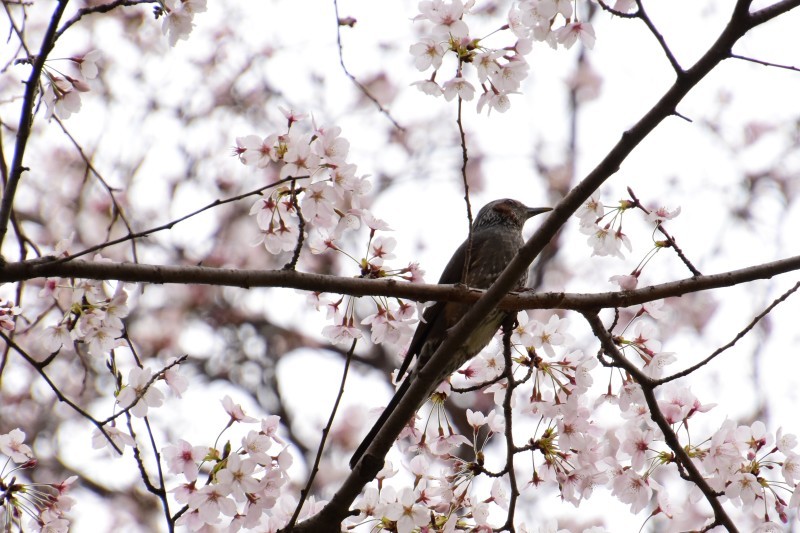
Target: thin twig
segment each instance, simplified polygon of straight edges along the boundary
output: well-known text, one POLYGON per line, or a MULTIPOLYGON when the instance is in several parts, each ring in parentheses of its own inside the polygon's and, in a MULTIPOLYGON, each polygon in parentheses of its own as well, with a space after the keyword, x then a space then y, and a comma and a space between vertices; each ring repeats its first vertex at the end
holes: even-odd
POLYGON ((55 259, 55 262, 64 263, 105 248, 131 240, 142 238, 158 232, 170 229, 175 225, 215 207, 240 200, 255 195, 259 195, 264 191, 270 188, 278 186, 296 179, 296 177, 288 177, 251 191, 221 200, 216 200, 188 214, 156 227, 151 228, 137 233, 129 233, 128 235, 96 245, 75 253, 66 257, 55 259))
POLYGON ((136 433, 133 428, 132 423, 132 417, 129 413, 127 416, 127 425, 131 436, 134 440, 133 451, 135 461, 140 472, 140 475, 147 490, 153 494, 159 496, 164 493, 164 489, 158 488, 152 483, 146 470, 139 445, 136 442, 136 433))
POLYGON ((656 381, 656 385, 660 385, 688 375, 708 363, 722 353, 732 347, 748 333, 766 316, 778 305, 784 301, 800 288, 800 282, 797 282, 793 287, 788 290, 770 304, 763 312, 758 315, 729 342, 716 350, 707 357, 698 363, 684 370, 660 379, 656 381))
POLYGON ((618 17, 631 19, 638 18, 638 12, 629 13, 617 10, 611 7, 603 0, 597 0, 602 9, 618 17))
POLYGON ((465 285, 467 284, 468 277, 471 259, 472 243, 473 232, 472 231, 473 220, 468 179, 467 178, 468 152, 462 118, 462 106, 463 102, 461 96, 458 96, 457 117, 457 123, 459 131, 462 158, 461 173, 464 190, 464 197, 466 208, 468 223, 468 234, 464 265, 462 269, 461 283, 465 285))
POLYGON ((341 34, 342 19, 340 18, 338 4, 338 0, 333 0, 336 19, 337 37, 337 44, 340 64, 345 74, 359 89, 365 96, 375 104, 381 113, 385 115, 395 128, 401 132, 405 132, 405 129, 393 118, 391 114, 363 84, 362 85, 348 69, 345 64, 343 54, 343 48, 341 34))
POLYGON ((156 465, 160 487, 157 496, 161 502, 167 523, 169 533, 174 533, 174 522, 171 516, 164 478, 161 460, 161 455, 156 444, 153 432, 149 422, 149 418, 145 416, 143 419, 145 423, 147 430, 156 465))
POLYGON ((327 438, 330 432, 342 397, 344 393, 346 381, 353 354, 357 344, 357 339, 354 339, 346 357, 339 390, 326 425, 322 431, 322 435, 313 466, 305 487, 301 491, 300 497, 294 512, 290 520, 282 531, 291 531, 295 525, 301 511, 302 507, 310 493, 315 478, 318 471, 327 438))
POLYGON ((127 6, 132 6, 150 3, 157 3, 159 0, 116 0, 116 1, 105 4, 87 7, 79 9, 74 16, 64 23, 58 31, 56 35, 56 39, 60 37, 68 28, 85 16, 97 13, 106 13, 118 7, 127 6))
POLYGON ((731 54, 730 57, 732 58, 754 63, 764 66, 777 68, 784 69, 796 72, 800 72, 800 67, 775 63, 744 56, 737 54, 731 54))
POLYGON ((503 324, 503 332, 502 336, 504 361, 505 365, 503 372, 507 385, 503 401, 503 412, 505 423, 504 433, 506 448, 506 470, 509 478, 510 490, 506 522, 499 530, 515 533, 514 521, 516 505, 520 492, 518 487, 514 465, 515 446, 513 438, 513 422, 512 399, 518 383, 514 381, 511 339, 514 329, 513 324, 516 319, 516 314, 510 314, 503 324))
POLYGON ((291 185, 291 201, 299 219, 298 228, 298 236, 297 241, 291 260, 282 268, 289 270, 295 270, 302 248, 304 240, 305 221, 297 198, 298 191, 296 189, 296 180, 292 178, 291 185))
MULTIPOLYGON (((702 274, 685 255, 682 249, 678 245, 674 238, 668 233, 661 222, 657 222, 656 228, 665 238, 670 247, 673 249, 684 264, 694 276, 701 276, 702 274)), ((635 207, 641 210, 646 214, 650 214, 650 211, 644 207, 638 198, 629 186, 627 190, 633 202, 635 207)))
POLYGON ((666 56, 677 76, 681 77, 685 72, 670 49, 665 39, 655 26, 655 25, 645 11, 642 0, 636 0, 638 10, 636 14, 637 18, 641 19, 656 39, 666 56))
POLYGON ((44 380, 56 396, 59 401, 65 403, 81 416, 91 422, 106 438, 112 447, 118 454, 122 455, 122 451, 112 439, 106 431, 104 427, 104 423, 97 420, 75 403, 63 394, 57 386, 44 371, 40 364, 24 350, 10 339, 6 334, 0 331, 0 338, 12 349, 16 352, 31 365, 44 380))
MULTIPOLYGON (((56 115, 53 118, 78 152, 86 167, 97 179, 108 194, 114 209, 114 213, 121 219, 129 235, 133 234, 132 228, 122 207, 117 200, 114 190, 95 167, 80 145, 67 129, 61 120, 56 115)), ((135 240, 131 240, 132 255, 135 262, 139 262, 135 240)), ((113 217, 108 229, 109 234, 114 221, 113 217)))

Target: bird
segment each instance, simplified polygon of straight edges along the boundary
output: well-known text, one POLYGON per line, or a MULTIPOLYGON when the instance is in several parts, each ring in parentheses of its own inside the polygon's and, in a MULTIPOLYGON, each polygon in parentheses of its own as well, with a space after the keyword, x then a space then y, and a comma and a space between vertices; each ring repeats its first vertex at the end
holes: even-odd
MULTIPOLYGON (((462 283, 471 288, 486 289, 493 284, 523 245, 522 230, 526 221, 535 215, 551 211, 549 207, 531 208, 516 200, 507 198, 492 201, 481 208, 473 222, 471 236, 458 247, 445 267, 438 282, 440 284, 453 284, 462 283), (465 273, 465 263, 469 255, 469 266, 465 273)), ((426 364, 447 335, 447 331, 457 323, 470 308, 470 303, 438 302, 425 309, 397 374, 398 378, 403 377, 416 357, 416 364, 405 378, 392 399, 354 453, 350 461, 351 470, 356 467, 364 453, 401 400, 415 377, 426 364)), ((458 355, 451 357, 437 373, 437 379, 428 392, 426 399, 441 382, 479 352, 489 343, 509 313, 495 309, 470 333, 458 355)), ((523 288, 528 278, 526 273, 519 281, 517 288, 523 288)))

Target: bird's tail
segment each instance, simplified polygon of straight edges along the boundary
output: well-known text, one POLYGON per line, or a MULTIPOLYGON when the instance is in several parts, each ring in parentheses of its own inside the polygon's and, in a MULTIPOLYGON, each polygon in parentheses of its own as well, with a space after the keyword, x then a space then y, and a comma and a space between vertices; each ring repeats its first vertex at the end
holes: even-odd
POLYGON ((353 470, 365 452, 375 438, 405 394, 409 387, 409 377, 407 377, 400 386, 384 410, 368 433, 359 445, 351 458, 349 465, 353 470))

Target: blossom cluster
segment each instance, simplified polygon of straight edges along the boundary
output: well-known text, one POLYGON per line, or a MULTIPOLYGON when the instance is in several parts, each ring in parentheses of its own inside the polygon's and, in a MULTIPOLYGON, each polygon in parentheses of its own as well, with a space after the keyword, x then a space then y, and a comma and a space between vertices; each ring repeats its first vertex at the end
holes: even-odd
MULTIPOLYGON (((71 74, 64 73, 55 68, 52 61, 47 62, 43 70, 45 81, 42 100, 46 108, 46 119, 56 116, 60 119, 66 119, 81 109, 81 93, 90 91, 89 81, 95 79, 99 73, 98 63, 101 59, 101 53, 95 49, 85 54, 64 58, 75 67, 71 74)), ((207 0, 159 0, 159 5, 156 9, 156 17, 163 17, 162 30, 172 47, 179 41, 188 39, 195 25, 193 21, 195 14, 205 12, 207 8, 207 0)))
MULTIPOLYGON (((550 485, 558 490, 562 500, 578 506, 599 488, 606 488, 635 514, 649 508, 651 516, 659 515, 671 520, 670 528, 698 530, 707 525, 708 515, 676 512, 677 506, 695 503, 701 496, 696 486, 688 491, 687 502, 673 501, 672 483, 683 483, 676 474, 676 458, 651 413, 641 387, 630 376, 601 395, 592 394, 593 375, 599 359, 573 349, 567 321, 554 314, 544 323, 520 313, 511 340, 515 379, 520 381, 510 398, 517 432, 523 424, 531 429, 525 447, 516 446, 531 456, 527 489, 550 485), (604 427, 595 420, 596 410, 605 405, 617 409, 624 423, 618 427, 604 427), (527 368, 528 377, 519 378, 527 368)), ((427 420, 409 422, 400 437, 408 440, 407 451, 414 454, 408 467, 415 485, 398 490, 385 482, 397 472, 389 462, 378 476, 378 487, 369 487, 355 506, 361 512, 352 522, 370 524, 373 529, 406 532, 427 527, 445 531, 467 529, 490 532, 489 511, 507 509, 507 491, 504 478, 495 478, 489 495, 477 496, 471 482, 477 474, 490 473, 482 459, 483 450, 493 436, 504 436, 506 421, 501 412, 509 387, 502 375, 503 364, 499 343, 493 343, 458 373, 472 389, 479 388, 493 396, 496 409, 485 415, 467 410, 467 419, 473 431, 472 439, 454 433, 440 411, 445 397, 458 388, 445 383, 433 394, 434 410, 427 420), (434 475, 433 460, 443 462, 442 473, 434 475), (466 453, 456 451, 461 445, 472 449, 466 453), (470 452, 476 458, 470 462, 464 459, 470 452)), ((701 402, 688 387, 672 384, 662 388, 657 407, 675 435, 686 442, 684 449, 696 463, 706 481, 725 501, 749 513, 763 527, 775 528, 800 506, 800 455, 796 452, 797 438, 779 429, 776 436, 768 434, 762 422, 740 427, 728 420, 704 439, 690 434, 689 426, 699 427, 698 418, 715 406, 701 402)), ((653 351, 661 348, 653 338, 652 328, 637 325, 628 346, 639 355, 651 355, 644 371, 659 374, 649 366, 663 367, 657 361, 668 357, 653 351)), ((539 531, 557 531, 556 525, 547 525, 539 531)), ((538 531, 521 525, 518 530, 538 531)))
POLYGON ((96 78, 98 74, 98 63, 101 58, 101 53, 95 49, 83 55, 73 56, 65 59, 76 69, 71 75, 60 72, 52 66, 52 62, 46 63, 43 72, 46 81, 42 99, 46 107, 46 119, 55 116, 61 119, 66 119, 81 109, 81 100, 80 93, 90 91, 90 86, 88 81, 96 78))
POLYGON ((288 477, 286 472, 293 462, 285 442, 278 436, 279 416, 267 416, 259 421, 249 415, 227 395, 221 402, 230 418, 225 429, 237 424, 260 424, 260 428, 248 431, 236 447, 229 441, 223 446, 199 446, 182 439, 163 448, 162 455, 170 473, 175 474, 177 483, 170 491, 179 505, 185 505, 185 510, 175 524, 194 531, 209 527, 224 525, 227 531, 251 530, 274 531, 286 524, 293 513, 295 504, 285 487, 288 477))
MULTIPOLYGON (((630 252, 633 248, 630 239, 622 230, 622 218, 628 210, 639 207, 645 214, 645 219, 647 223, 652 225, 654 229, 660 228, 664 221, 673 219, 680 214, 680 207, 671 210, 663 206, 652 210, 643 209, 637 200, 620 200, 617 206, 607 211, 605 206, 600 202, 599 193, 595 193, 576 211, 575 216, 580 219, 579 225, 581 233, 588 235, 587 241, 592 249, 592 255, 624 258, 623 247, 630 252)), ((636 288, 643 268, 656 253, 668 245, 667 241, 659 240, 653 238, 653 247, 630 274, 614 275, 609 280, 624 290, 631 290, 636 288)))
MULTIPOLYGON (((409 464, 409 469, 415 480, 413 487, 398 490, 383 482, 397 472, 389 462, 377 476, 379 488, 370 487, 355 505, 360 512, 353 522, 370 524, 373 529, 407 532, 426 527, 444 531, 467 529, 478 531, 493 531, 489 518, 492 510, 508 510, 508 491, 504 480, 496 475, 488 495, 480 497, 474 493, 472 481, 476 475, 487 472, 482 459, 484 447, 492 436, 505 433, 505 420, 498 410, 485 414, 468 410, 467 419, 473 431, 472 440, 455 433, 449 424, 441 425, 446 417, 440 413, 445 399, 455 389, 447 382, 438 387, 433 396, 434 412, 420 425, 430 430, 425 432, 412 422, 404 428, 401 437, 411 440, 407 450, 416 454, 409 464), (460 458, 466 454, 456 452, 459 446, 471 447, 476 460, 468 462, 460 458), (433 459, 445 462, 445 466, 439 475, 433 474, 433 459)), ((530 319, 526 313, 519 313, 519 324, 512 334, 514 360, 522 367, 536 369, 529 381, 534 383, 522 412, 554 421, 540 437, 530 440, 543 457, 542 469, 533 473, 530 484, 548 482, 565 487, 565 497, 569 497, 577 482, 571 479, 586 475, 584 491, 607 481, 606 469, 596 464, 602 462, 597 450, 601 445, 600 434, 587 419, 588 409, 580 406, 578 398, 593 384, 590 371, 598 361, 577 351, 556 357, 556 350, 561 350, 572 342, 566 320, 554 315, 545 323, 530 319), (545 358, 538 356, 540 349, 545 358)), ((506 381, 497 379, 502 373, 503 363, 498 343, 493 343, 459 372, 470 387, 495 383, 483 389, 499 407, 504 404, 507 387, 506 381)), ((518 529, 526 530, 523 523, 518 529)))
POLYGON ((301 233, 301 224, 312 226, 311 250, 316 253, 339 249, 338 242, 347 231, 358 229, 362 223, 370 223, 373 231, 389 229, 384 222, 372 216, 362 205, 363 198, 372 188, 367 176, 356 176, 356 165, 347 162, 349 142, 340 136, 342 128, 321 126, 312 121, 310 132, 304 128, 306 115, 283 109, 289 128, 284 134, 270 134, 265 137, 250 135, 237 138, 234 152, 245 165, 260 168, 276 165, 280 167, 280 181, 292 181, 296 186, 282 186, 273 188, 269 194, 255 202, 250 213, 255 216, 261 234, 260 241, 271 254, 294 250, 301 233))
MULTIPOLYGON (((715 404, 704 404, 685 386, 669 384, 665 386, 658 403, 659 410, 676 434, 686 433, 684 448, 712 489, 722 496, 720 501, 729 503, 746 513, 762 528, 770 527, 775 531, 782 531, 779 522, 787 522, 789 512, 796 513, 800 507, 800 493, 797 489, 800 478, 800 467, 796 436, 778 429, 775 436, 767 432, 765 425, 758 421, 749 426, 738 425, 729 419, 703 440, 689 434, 690 419, 713 408, 715 404)), ((626 422, 619 430, 605 434, 611 447, 618 450, 613 468, 612 492, 635 513, 645 508, 655 498, 658 504, 651 514, 662 513, 673 521, 680 530, 699 529, 708 517, 677 513, 677 503, 670 500, 669 491, 655 480, 653 475, 658 468, 675 462, 674 454, 666 446, 663 433, 652 419, 641 389, 633 380, 625 382, 618 396, 608 398, 618 406, 626 422)), ((698 487, 692 485, 685 505, 701 497, 698 487)))
POLYGON ((426 23, 426 36, 410 47, 416 68, 423 72, 433 68, 430 78, 414 83, 426 94, 445 97, 448 102, 457 96, 464 100, 473 100, 476 91, 475 82, 480 86, 481 92, 477 104, 478 113, 485 107, 503 112, 510 108, 509 94, 517 92, 530 69, 525 57, 532 49, 533 41, 545 42, 555 49, 560 45, 569 48, 579 39, 588 49, 594 45, 595 37, 591 24, 577 20, 572 0, 523 0, 512 4, 506 25, 484 37, 477 37, 472 33, 465 19, 475 4, 474 0, 450 0, 424 0, 419 3, 420 14, 414 19, 426 23), (455 65, 453 77, 441 84, 435 78, 447 57, 452 57, 455 65), (492 46, 484 42, 504 31, 510 31, 512 40, 507 46, 492 46))
MULTIPOLYGON (((43 298, 53 298, 63 306, 63 312, 57 324, 48 326, 44 331, 42 337, 44 348, 55 354, 64 347, 72 347, 74 343, 86 346, 89 354, 99 357, 105 355, 112 349, 121 345, 124 326, 122 321, 128 314, 128 295, 124 283, 119 282, 112 288, 107 282, 84 279, 48 279, 38 295, 43 298)), ((98 255, 93 259, 97 261, 107 261, 98 255)))
MULTIPOLYGON (((267 251, 273 254, 298 250, 307 238, 311 253, 337 252, 345 255, 356 264, 362 277, 379 278, 391 276, 414 282, 421 281, 423 273, 415 262, 398 269, 390 269, 387 262, 395 258, 396 239, 382 233, 392 230, 387 223, 373 215, 364 205, 372 186, 366 176, 356 175, 357 165, 348 162, 349 143, 342 135, 339 126, 320 126, 312 119, 309 129, 304 114, 283 110, 289 129, 283 134, 270 134, 265 137, 250 135, 237 138, 234 153, 244 165, 260 168, 277 165, 281 184, 253 204, 250 211, 260 229, 257 244, 263 244, 267 251), (359 259, 346 251, 342 241, 348 233, 363 227, 370 229, 365 252, 359 259)), ((411 338, 415 308, 400 300, 379 299, 375 301, 376 311, 360 323, 371 326, 373 342, 384 342, 401 346, 411 338)), ((318 309, 324 306, 333 324, 324 328, 323 335, 336 343, 347 343, 363 336, 354 311, 354 300, 348 297, 335 298, 325 294, 311 293, 310 302, 318 309)))
POLYGON ((71 508, 74 502, 67 494, 72 484, 76 481, 77 477, 73 476, 60 483, 33 483, 28 480, 25 474, 37 466, 37 462, 30 447, 25 442, 26 434, 17 427, 6 434, 0 434, 0 475, 0 523, 5 531, 25 531, 55 533, 66 533, 69 529, 70 523, 65 515, 71 508))
POLYGON ((194 26, 193 20, 195 14, 207 11, 207 0, 159 0, 160 5, 156 14, 158 17, 163 15, 162 30, 163 34, 167 36, 170 45, 173 46, 180 40, 187 40, 194 26))

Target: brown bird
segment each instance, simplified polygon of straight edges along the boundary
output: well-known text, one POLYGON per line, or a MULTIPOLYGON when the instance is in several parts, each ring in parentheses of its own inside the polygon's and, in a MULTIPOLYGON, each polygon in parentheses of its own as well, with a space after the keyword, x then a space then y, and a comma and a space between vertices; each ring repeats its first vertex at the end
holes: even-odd
MULTIPOLYGON (((526 221, 534 215, 550 211, 552 208, 530 208, 513 199, 500 199, 489 203, 480 210, 473 223, 469 265, 465 282, 468 287, 485 289, 491 286, 523 245, 522 230, 526 221)), ((469 309, 470 304, 451 302, 438 302, 426 309, 412 339, 397 376, 402 377, 416 356, 417 362, 350 460, 350 465, 353 469, 408 389, 412 380, 427 363, 447 335, 447 331, 459 321, 469 309)), ((451 357, 438 373, 438 377, 426 397, 446 378, 485 347, 497 331, 508 313, 495 309, 476 328, 465 341, 464 350, 459 350, 460 357, 451 357)), ((467 240, 459 246, 446 266, 439 280, 438 284, 453 284, 461 282, 469 244, 467 240)), ((524 274, 518 284, 518 288, 524 287, 528 277, 524 274)))

